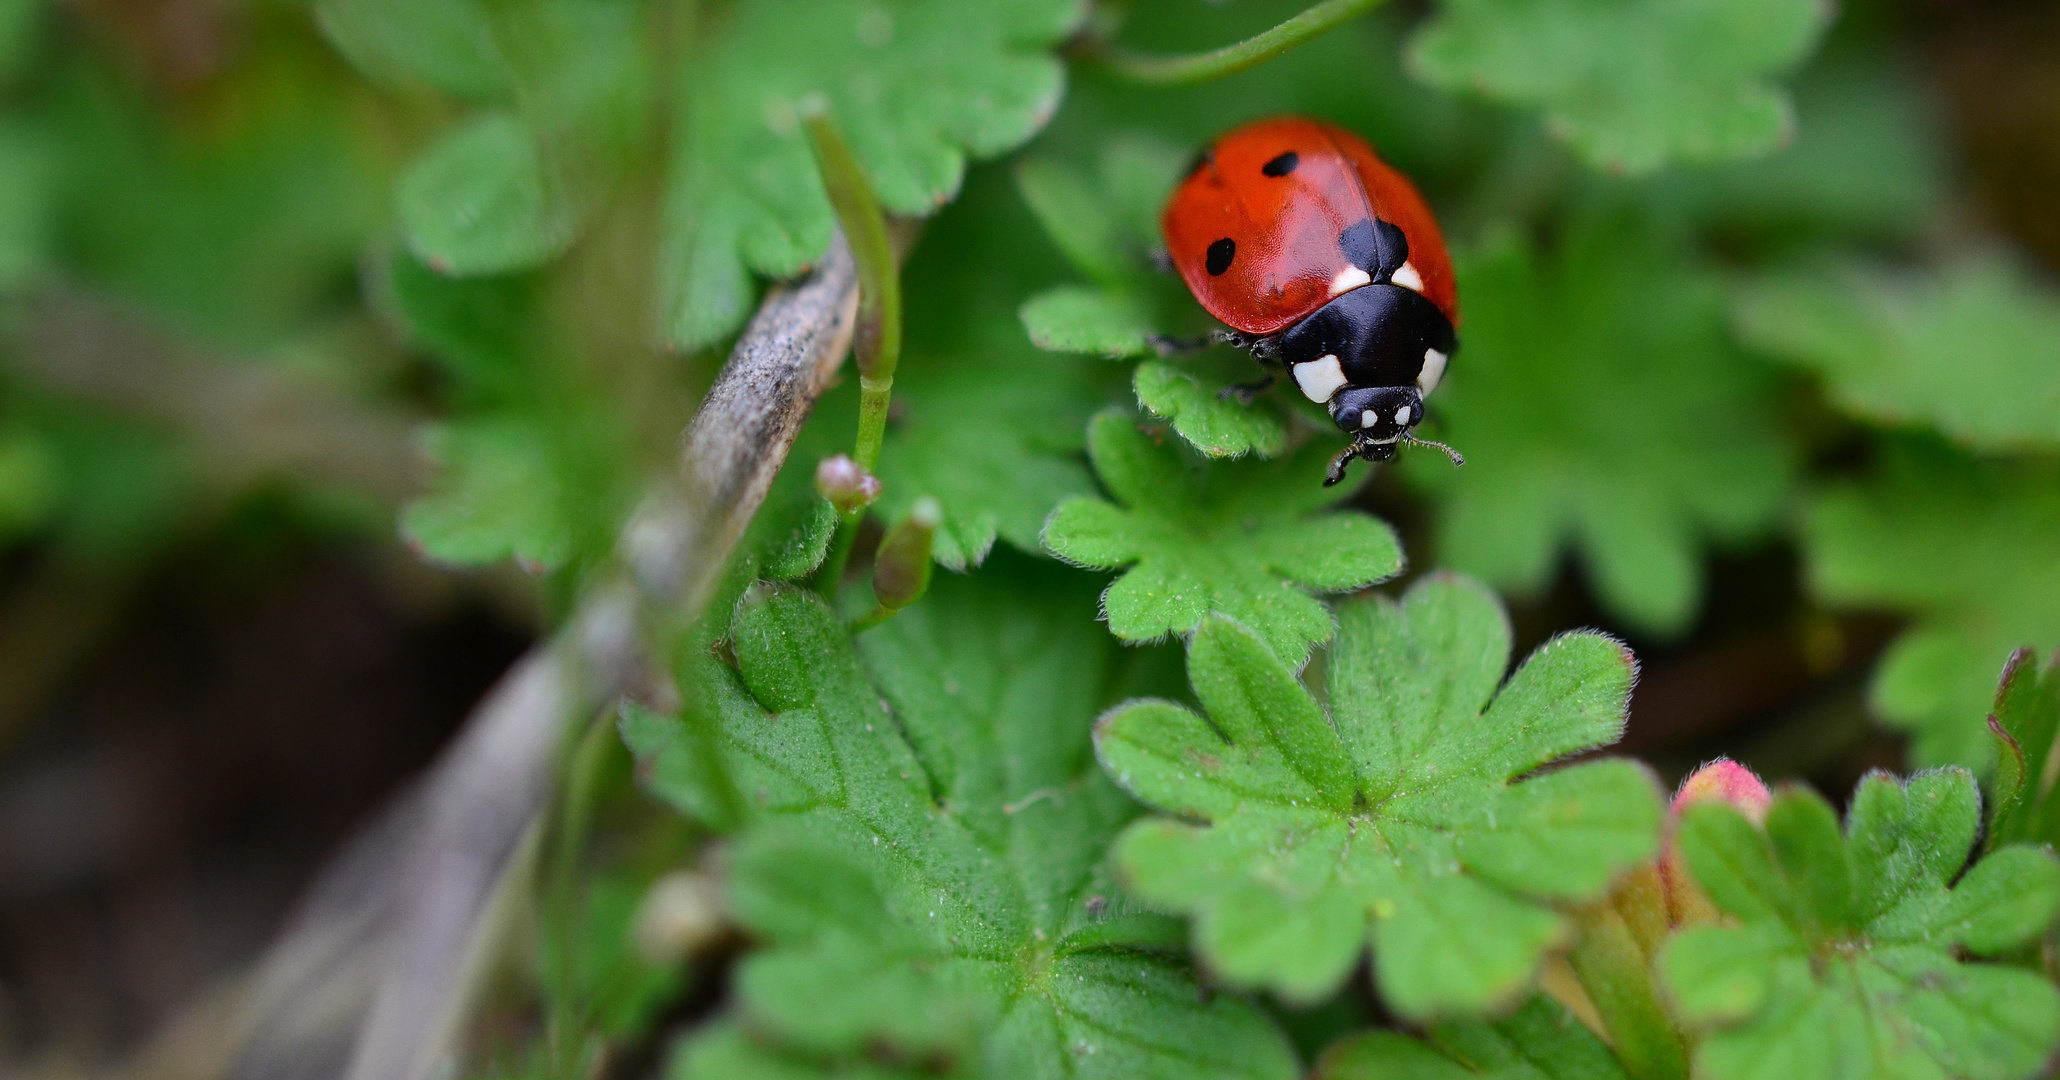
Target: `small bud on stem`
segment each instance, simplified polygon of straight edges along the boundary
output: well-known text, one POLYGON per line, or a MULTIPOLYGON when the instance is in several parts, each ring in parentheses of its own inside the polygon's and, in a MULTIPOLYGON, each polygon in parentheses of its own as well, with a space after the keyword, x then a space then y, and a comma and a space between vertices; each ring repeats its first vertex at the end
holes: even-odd
POLYGON ((889 529, 876 554, 873 586, 877 602, 876 608, 854 624, 854 629, 864 629, 883 621, 922 597, 927 590, 932 570, 932 549, 936 531, 943 521, 943 508, 936 498, 925 496, 916 500, 907 517, 889 529))
POLYGON ((878 478, 863 469, 848 455, 839 454, 824 459, 819 463, 815 477, 816 491, 833 506, 840 515, 851 515, 863 510, 877 500, 883 488, 878 478))
POLYGON ((1714 921, 1718 912, 1687 868, 1671 833, 1687 805, 1711 800, 1729 803, 1756 824, 1764 820, 1772 796, 1767 786, 1749 769, 1729 759, 1719 759, 1702 767, 1684 781, 1670 804, 1667 840, 1658 867, 1671 924, 1678 927, 1714 921))

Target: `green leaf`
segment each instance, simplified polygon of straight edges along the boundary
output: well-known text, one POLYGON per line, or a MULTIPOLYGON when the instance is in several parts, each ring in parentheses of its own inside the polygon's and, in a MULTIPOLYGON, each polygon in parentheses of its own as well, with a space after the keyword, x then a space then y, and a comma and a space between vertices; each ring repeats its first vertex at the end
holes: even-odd
MULTIPOLYGON (((52 211, 56 203, 55 179, 58 161, 44 138, 16 121, 0 121, 0 288, 14 288, 26 283, 42 270, 51 250, 56 224, 52 211)), ((0 44, 0 56, 4 56, 5 46, 0 44)))
POLYGON ((1124 132, 1108 138, 1100 147, 1097 173, 1092 179, 1047 157, 1030 158, 1016 169, 1017 187, 1050 238, 1076 268, 1099 285, 1119 289, 1137 284, 1150 269, 1149 254, 1163 248, 1159 220, 1165 201, 1179 179, 1187 151, 1155 134, 1124 132))
POLYGON ((805 103, 820 100, 834 117, 886 210, 903 214, 926 214, 956 195, 967 159, 997 156, 1029 138, 1054 112, 1063 84, 1063 68, 1049 50, 1069 35, 1083 12, 1079 0, 1022 0, 970 5, 951 0, 811 0, 797 5, 739 5, 695 50, 685 68, 679 126, 674 135, 660 259, 670 337, 683 348, 697 348, 724 337, 739 325, 752 304, 751 273, 788 277, 823 255, 834 219, 795 118, 805 103))
POLYGON ((1956 442, 1975 449, 1997 451, 2050 449, 2060 445, 2060 294, 2036 285, 2019 269, 1998 259, 1952 264, 1934 278, 1915 279, 1877 268, 1848 266, 1776 273, 1750 290, 1739 305, 1737 322, 1743 338, 1755 347, 1821 374, 1838 405, 1855 415, 1885 425, 1932 427, 1956 442))
POLYGON ((2060 990, 2031 972, 1956 959, 1955 948, 1994 954, 2035 938, 2060 914, 2060 864, 2049 850, 2018 845, 1999 849, 1952 884, 1976 835, 1979 801, 1971 773, 1955 768, 1899 782, 1882 774, 1869 775, 1856 791, 1843 835, 1824 829, 1833 812, 1820 797, 1793 789, 1775 798, 1764 832, 1721 801, 1695 803, 1683 817, 1677 841, 1688 866, 1737 925, 1700 927, 1675 935, 1660 952, 1656 971, 1674 996, 1678 1017, 1701 1034, 1695 1053, 1695 1075, 1715 1080, 1824 1080, 1858 1075, 1975 1077, 2008 1080, 2035 1075, 2060 1043, 2060 990), (1755 875, 1763 880, 1751 893, 1725 884, 1755 875), (1784 896, 1790 903, 1764 904, 1765 895, 1784 896), (1757 841, 1756 855, 1738 841, 1757 841))
POLYGON ((1403 558, 1393 532, 1383 523, 1357 511, 1320 512, 1350 495, 1348 488, 1320 485, 1330 448, 1313 440, 1296 453, 1272 462, 1226 462, 1197 467, 1182 458, 1176 448, 1156 444, 1125 412, 1113 410, 1098 414, 1089 431, 1089 453, 1106 488, 1122 505, 1080 496, 1061 503, 1044 529, 1044 543, 1053 553, 1077 565, 1103 569, 1129 568, 1103 594, 1102 605, 1113 634, 1134 641, 1190 632, 1212 611, 1225 613, 1249 626, 1281 657, 1298 667, 1312 644, 1331 637, 1332 614, 1305 590, 1342 591, 1363 587, 1399 572, 1403 558))
MULTIPOLYGON (((829 610, 811 594, 764 586, 745 596, 730 631, 738 675, 697 659, 689 674, 711 682, 720 707, 719 756, 754 822, 735 843, 732 904, 762 948, 743 959, 736 982, 739 1006, 750 1023, 785 1047, 846 1062, 871 1047, 1013 1077, 1293 1077, 1293 1053, 1263 1014, 1235 995, 1202 996, 1187 966, 1158 952, 1163 930, 1145 933, 1117 895, 1103 856, 1111 835, 1137 811, 1094 767, 1087 736, 1118 651, 1105 636, 1078 632, 1086 585, 1060 568, 1011 557, 973 577, 940 576, 924 600, 866 634, 856 655, 829 610)), ((688 737, 683 722, 644 717, 635 742, 646 768, 660 768, 667 748, 688 737)))
POLYGON ((2014 650, 2025 645, 2048 651, 2060 646, 2060 564, 2051 556, 2060 540, 2060 473, 2049 463, 1982 463, 1915 441, 1891 441, 1873 477, 1828 486, 1809 505, 1803 532, 1810 590, 1827 603, 1910 612, 1914 624, 1895 640, 1876 668, 1871 694, 1873 708, 1889 723, 1912 734, 1912 759, 1920 765, 1961 764, 1986 773, 1995 753, 1984 720, 1993 699, 1998 674, 2014 650))
POLYGON ((512 88, 512 75, 496 41, 491 16, 482 0, 320 0, 315 10, 324 33, 353 64, 373 78, 394 83, 418 81, 462 97, 485 99, 502 96, 512 88))
POLYGON ((1562 636, 1533 654, 1497 697, 1509 658, 1510 626, 1492 594, 1465 579, 1435 574, 1396 603, 1380 596, 1348 602, 1328 662, 1328 718, 1261 637, 1221 615, 1206 619, 1190 646, 1189 676, 1208 718, 1162 701, 1132 703, 1099 722, 1095 742, 1105 768, 1129 791, 1170 815, 1133 824, 1115 848, 1126 881, 1147 901, 1194 915, 1196 947, 1223 976, 1310 1001, 1334 991, 1371 943, 1377 983, 1389 1008, 1410 1019, 1476 1012, 1516 998, 1568 926, 1548 902, 1595 897, 1618 873, 1656 853, 1660 806, 1653 780, 1637 766, 1615 760, 1571 766, 1516 784, 1511 780, 1568 753, 1607 743, 1620 731, 1634 667, 1627 649, 1592 632, 1562 636))
POLYGON ((370 90, 338 64, 293 8, 252 11, 237 33, 251 35, 216 61, 205 96, 175 107, 139 88, 119 63, 90 62, 70 48, 64 77, 48 88, 43 145, 55 154, 55 208, 66 272, 220 348, 265 352, 339 315, 339 284, 354 280, 366 247, 391 211, 387 153, 367 131, 367 118, 379 111, 370 90))
POLYGON ((1921 76, 1902 59, 1869 51, 1839 50, 1822 55, 1796 82, 1797 139, 1761 159, 1710 168, 1662 172, 1643 185, 1654 215, 1679 215, 1722 230, 1727 238, 1743 233, 1778 251, 1834 236, 1847 243, 1856 236, 1897 241, 1917 241, 1946 200, 1948 187, 1942 141, 1921 76))
POLYGON ((556 256, 573 241, 580 219, 558 179, 546 171, 533 129, 512 114, 488 112, 449 133, 413 163, 398 184, 397 197, 401 224, 412 251, 441 273, 461 275, 496 273, 535 266, 556 256))
POLYGON ((1148 361, 1137 366, 1133 379, 1138 401, 1149 413, 1168 420, 1182 437, 1209 457, 1237 457, 1252 453, 1263 458, 1276 457, 1287 448, 1287 429, 1280 416, 1268 408, 1242 403, 1223 396, 1229 384, 1204 377, 1201 373, 1165 362, 1148 361))
POLYGON ((931 1075, 921 1070, 859 1060, 828 1062, 806 1055, 783 1050, 751 1037, 740 1024, 730 1021, 714 1021, 697 1028, 691 1036, 677 1044, 665 1075, 670 1080, 912 1080, 931 1075))
POLYGON ((1042 292, 1025 302, 1019 315, 1032 342, 1041 349, 1101 356, 1112 359, 1150 355, 1153 350, 1148 338, 1157 331, 1148 308, 1125 294, 1080 286, 1061 286, 1042 292))
POLYGON ((428 426, 423 433, 424 450, 441 472, 433 493, 408 504, 401 517, 402 535, 424 555, 439 561, 461 565, 484 565, 512 557, 535 573, 561 566, 571 553, 571 536, 562 519, 558 481, 538 430, 518 420, 486 419, 428 426))
POLYGON ((1573 547, 1604 607, 1633 627, 1657 634, 1680 633, 1693 621, 1704 589, 1703 542, 1736 542, 1758 535, 1774 523, 1793 471, 1793 450, 1779 423, 1774 384, 1728 344, 1718 283, 1689 254, 1629 219, 1577 226, 1549 259, 1508 238, 1460 260, 1467 312, 1461 350, 1428 406, 1439 435, 1467 455, 1466 467, 1454 469, 1439 454, 1404 452, 1403 475, 1441 504, 1435 540, 1440 560, 1520 595, 1538 595, 1551 583, 1563 548, 1573 547))
POLYGON ((12 539, 45 522, 57 508, 62 494, 59 460, 48 441, 29 426, 10 424, 0 428, 0 538, 12 539))
POLYGON ((1436 1025, 1423 1040, 1392 1031, 1368 1031, 1339 1041, 1324 1052, 1315 1069, 1314 1080, 1605 1080, 1626 1080, 1626 1074, 1607 1046, 1559 1004, 1539 995, 1506 1017, 1488 1020, 1462 1020, 1436 1025))
POLYGON ((2049 766, 2060 731, 2060 659, 2048 663, 2042 676, 2034 653, 2022 649, 2007 663, 1990 717, 1991 731, 1998 745, 1998 767, 1994 781, 1995 794, 1989 805, 1987 844, 1990 850, 2001 844, 2029 840, 2060 844, 2060 799, 2054 799, 2055 778, 2049 766))
POLYGON ((1789 136, 1793 125, 1792 106, 1770 80, 1797 65, 1813 48, 1832 13, 1829 5, 1813 0, 1635 0, 1609 5, 1588 5, 1559 0, 1444 0, 1436 16, 1416 34, 1409 52, 1410 67, 1422 78, 1452 91, 1472 91, 1505 102, 1542 108, 1548 126, 1592 164, 1619 172, 1644 174, 1671 161, 1708 162, 1759 156, 1789 136))
POLYGON ((666 1004, 682 990, 684 970, 645 959, 633 948, 633 925, 641 898, 656 874, 625 869, 612 869, 594 873, 579 885, 579 896, 565 927, 546 926, 547 934, 564 934, 566 942, 540 951, 540 978, 547 998, 555 1007, 571 1011, 593 1035, 610 1040, 631 1040, 643 1035, 666 1004))

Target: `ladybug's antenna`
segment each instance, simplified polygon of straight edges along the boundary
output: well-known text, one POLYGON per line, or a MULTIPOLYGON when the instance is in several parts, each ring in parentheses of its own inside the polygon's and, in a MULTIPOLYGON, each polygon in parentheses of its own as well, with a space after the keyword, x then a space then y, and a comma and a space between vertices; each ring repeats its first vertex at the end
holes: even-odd
POLYGON ((1464 456, 1450 446, 1444 443, 1421 438, 1405 430, 1400 437, 1402 441, 1434 448, 1441 450, 1447 455, 1455 467, 1462 466, 1466 463, 1464 456))

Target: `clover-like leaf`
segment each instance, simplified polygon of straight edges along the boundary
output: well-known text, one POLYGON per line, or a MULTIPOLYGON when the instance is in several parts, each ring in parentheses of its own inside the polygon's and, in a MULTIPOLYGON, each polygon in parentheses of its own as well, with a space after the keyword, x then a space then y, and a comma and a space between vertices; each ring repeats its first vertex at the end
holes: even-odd
POLYGON ((824 255, 836 221, 799 125, 802 112, 821 106, 835 119, 886 210, 925 215, 956 195, 968 159, 996 156, 1025 140, 1051 117, 1063 87, 1063 67, 1051 50, 1069 35, 1085 10, 1081 0, 1013 0, 971 5, 949 0, 804 0, 776 5, 746 4, 678 30, 677 67, 654 71, 648 42, 655 29, 639 4, 545 0, 519 5, 480 4, 475 0, 323 0, 322 24, 345 54, 376 78, 424 83, 503 107, 466 121, 411 168, 400 198, 410 244, 432 263, 462 274, 537 266, 571 243, 653 129, 658 102, 668 103, 667 171, 657 249, 660 320, 673 345, 698 350, 734 332, 752 306, 755 274, 790 277, 824 255))
POLYGON ((1433 1026, 1422 1040, 1396 1031, 1374 1030, 1348 1037, 1330 1046, 1318 1061, 1313 1080, 1602 1080, 1627 1080, 1627 1074, 1606 1045, 1564 1008, 1548 998, 1538 995, 1504 1018, 1454 1020, 1433 1026))
MULTIPOLYGON (((845 1062, 881 1046, 906 1060, 955 1062, 993 1076, 1292 1078, 1297 1065, 1282 1036, 1260 1012, 1235 995, 1202 996, 1186 964, 1166 952, 1168 919, 1128 909, 1103 864, 1107 841, 1137 809, 1095 769, 1087 734, 1117 651, 1106 636, 1077 632, 1085 584, 1065 569, 1013 557, 972 577, 940 576, 925 599, 865 635, 856 655, 836 618, 813 594, 767 586, 745 596, 730 630, 738 673, 697 661, 692 674, 711 688, 716 704, 714 745, 750 824, 733 848, 732 905, 762 947, 741 961, 735 987, 743 1017, 783 1048, 845 1062)), ((644 714, 623 726, 637 757, 678 785, 709 774, 680 766, 697 752, 686 721, 644 714)), ((714 1054, 709 1033, 687 1044, 688 1058, 714 1054)))
POLYGON ((325 34, 355 66, 377 80, 401 84, 419 82, 462 97, 493 99, 512 91, 515 77, 495 38, 493 21, 484 0, 319 0, 314 9, 325 34))
POLYGON ((1269 408, 1255 407, 1224 396, 1231 384, 1206 377, 1205 372, 1160 361, 1139 363, 1133 376, 1138 401, 1149 413, 1169 420, 1180 435, 1208 457, 1232 457, 1254 454, 1261 457, 1275 457, 1287 447, 1287 428, 1281 417, 1269 408))
POLYGON ((1089 453, 1106 489, 1121 505, 1087 496, 1061 502, 1044 529, 1044 545, 1055 554, 1079 566, 1126 570, 1103 594, 1102 605, 1112 632, 1129 641, 1193 631, 1211 611, 1228 614, 1251 628, 1279 657, 1299 667, 1312 644, 1331 637, 1333 617, 1307 590, 1341 591, 1359 588, 1394 575, 1403 565, 1399 543, 1388 525, 1358 511, 1322 512, 1351 494, 1347 488, 1321 486, 1329 447, 1314 441, 1289 456, 1270 462, 1190 463, 1173 447, 1155 443, 1125 411, 1111 410, 1096 416, 1089 431, 1089 453))
POLYGON ((2052 760, 2056 740, 2060 740, 2060 656, 2047 664, 2043 675, 2035 652, 2021 648, 2007 663, 1990 716, 1990 728, 1997 744, 1998 761, 1985 841, 1989 848, 2025 840, 2060 843, 2060 799, 2055 799, 2055 778, 2045 764, 2052 760))
POLYGON ((1604 6, 1556 0, 1443 0, 1438 14, 1417 33, 1408 55, 1414 72, 1440 86, 1543 109, 1548 126, 1591 163, 1620 172, 1644 174, 1671 161, 1710 162, 1762 154, 1791 134, 1793 107, 1771 80, 1793 67, 1812 50, 1832 11, 1822 0, 1629 0, 1604 6))
POLYGON ((2004 661, 2020 646, 2050 652, 2060 642, 2060 500, 2060 472, 2049 463, 1982 463, 1925 443, 1898 439, 1887 446, 1881 468, 1867 480, 1830 485, 1809 506, 1803 535, 1811 591, 1823 600, 1844 605, 1905 610, 1917 618, 1895 641, 1876 668, 1871 693, 1873 709, 1888 722, 1912 733, 1912 757, 1919 765, 1961 764, 1985 774, 1994 758, 1985 720, 2004 661))
POLYGON ((535 573, 561 566, 571 553, 572 539, 562 516, 562 495, 541 433, 531 425, 515 419, 489 419, 428 426, 423 433, 424 451, 441 472, 435 490, 405 507, 401 520, 402 534, 423 554, 438 561, 461 565, 480 565, 513 558, 535 573))
POLYGON ((398 185, 397 198, 402 229, 415 253, 439 271, 459 275, 487 274, 537 265, 561 253, 574 239, 580 218, 559 180, 547 171, 531 126, 512 114, 491 111, 450 132, 413 163, 398 185))
POLYGON ((1068 35, 1084 10, 1079 0, 1020 0, 973 5, 952 0, 810 0, 804 3, 739 6, 696 51, 686 70, 681 121, 676 133, 661 252, 670 335, 688 349, 719 339, 739 325, 751 304, 751 272, 788 277, 823 255, 835 221, 796 118, 806 103, 821 102, 835 119, 887 211, 926 214, 956 195, 967 158, 991 157, 1014 147, 1041 127, 1058 105, 1064 70, 1049 50, 1068 35))
POLYGON ((1435 539, 1440 560, 1518 594, 1536 594, 1549 584, 1564 546, 1576 550, 1600 600, 1626 623, 1653 633, 1678 633, 1694 619, 1703 589, 1703 543, 1752 537, 1773 524, 1793 471, 1793 450, 1778 422, 1774 381, 1729 345, 1718 283, 1682 250, 1626 218, 1578 226, 1550 259, 1506 239, 1460 261, 1467 292, 1462 351, 1427 406, 1439 433, 1467 456, 1466 467, 1454 470, 1440 455, 1403 453, 1404 474, 1442 505, 1435 539))
POLYGON ((1683 930, 1666 944, 1656 965, 1683 1021, 1702 1032, 1695 1053, 1695 1074, 1713 1080, 1822 1080, 1859 1075, 1946 1076, 2007 1080, 2036 1075, 2060 1043, 2060 991, 2031 971, 1961 960, 1961 952, 1990 956, 2039 935, 2060 911, 2060 864, 2047 848, 2004 846, 1961 874, 1979 825, 1979 798, 1971 773, 1955 768, 1898 781, 1880 773, 1864 778, 1856 791, 1843 833, 1832 808, 1815 793, 1795 788, 1777 794, 1761 828, 1719 801, 1695 804, 1683 814, 1677 839, 1689 868, 1716 904, 1738 922, 1683 930))
POLYGON ((1189 676, 1208 718, 1163 701, 1131 703, 1098 723, 1095 744, 1106 769, 1130 792, 1170 815, 1133 824, 1115 848, 1124 879, 1144 900, 1193 915, 1196 948, 1225 977, 1310 1001, 1335 990, 1371 943, 1376 981, 1389 1008, 1411 1019, 1480 1011, 1517 997, 1569 924, 1551 905, 1598 896, 1617 874, 1656 854, 1661 809, 1652 777, 1628 761, 1591 762, 1511 782, 1563 755, 1612 742, 1621 729, 1635 662, 1621 643, 1594 633, 1567 634, 1541 646, 1504 685, 1512 632, 1497 599, 1476 582, 1439 574, 1412 588, 1400 604, 1379 596, 1347 603, 1327 664, 1329 717, 1257 634, 1220 615, 1206 620, 1189 649, 1189 676))
POLYGON ((1735 237, 1742 234, 1760 239, 1768 248, 1783 249, 1826 236, 1878 238, 1906 242, 1917 240, 1947 198, 1946 164, 1935 121, 1921 81, 1897 59, 1850 51, 1824 54, 1796 80, 1797 139, 1761 159, 1714 167, 1666 171, 1641 185, 1655 214, 1678 214, 1735 237))
POLYGON ((1154 351, 1149 339, 1158 331, 1149 309, 1130 296, 1117 292, 1072 285, 1055 287, 1026 300, 1019 314, 1032 342, 1040 349, 1094 355, 1112 359, 1150 355, 1154 351))
POLYGON ((2042 450, 2060 446, 2060 293, 2036 286, 2018 269, 1998 260, 1966 261, 1947 267, 1934 279, 1916 279, 1853 266, 1776 273, 1748 293, 1738 311, 1741 335, 1754 346, 1822 374, 1837 404, 1854 414, 1887 425, 1929 425, 1959 444, 1982 450, 2042 450))

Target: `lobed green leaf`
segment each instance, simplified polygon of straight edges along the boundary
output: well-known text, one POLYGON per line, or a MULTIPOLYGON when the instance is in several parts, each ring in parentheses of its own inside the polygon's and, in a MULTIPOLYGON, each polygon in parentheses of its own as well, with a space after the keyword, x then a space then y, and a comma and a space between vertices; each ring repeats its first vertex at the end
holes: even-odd
POLYGON ((1814 1080, 1852 1075, 2030 1077, 2060 1045, 2060 990, 2030 972, 1959 960, 1955 949, 1996 954, 2039 936, 2060 914, 2060 861, 2048 850, 2013 845, 1996 851, 1954 882, 1974 840, 1980 809, 1973 778, 1965 769, 1918 775, 1904 784, 1877 773, 1861 781, 1841 836, 1828 803, 1800 789, 1780 793, 1769 808, 1764 831, 1723 802, 1699 802, 1683 816, 1677 838, 1688 865, 1718 907, 1741 920, 1737 926, 1702 926, 1676 934, 1663 948, 1657 968, 1682 1020, 1702 1033, 1695 1052, 1696 1074, 1716 1080, 1814 1080))
POLYGON ((1812 50, 1832 14, 1829 5, 1811 0, 1640 0, 1603 7, 1556 0, 1446 0, 1410 44, 1409 61, 1418 76, 1449 90, 1468 90, 1510 103, 1543 108, 1547 126, 1592 164, 1621 173, 1646 173, 1670 162, 1714 162, 1759 156, 1791 136, 1793 107, 1771 79, 1795 66, 1812 50))
POLYGON ((1887 445, 1879 468, 1865 480, 1827 485, 1808 507, 1803 534, 1810 589, 1830 603, 1908 611, 1916 618, 1876 665, 1870 702, 1885 721, 1912 734, 1912 759, 1920 765, 1961 764, 1986 774, 1995 754, 1984 718, 1993 702, 1997 674, 2017 647, 2060 648, 2060 563, 2049 557, 2060 537, 2060 476, 2050 464, 1978 462, 1927 444, 1900 440, 1887 445))
POLYGON ((1182 459, 1175 448, 1157 444, 1120 410, 1097 415, 1089 431, 1089 455, 1116 504, 1082 496, 1061 503, 1044 528, 1044 543, 1055 555, 1079 565, 1101 569, 1128 568, 1102 596, 1111 632, 1130 641, 1190 632, 1213 610, 1250 626, 1278 655, 1299 666, 1311 644, 1331 636, 1331 614, 1304 589, 1338 591, 1368 585, 1399 571, 1402 553, 1391 529, 1371 517, 1350 510, 1319 517, 1316 512, 1351 494, 1347 489, 1320 487, 1327 449, 1316 442, 1273 462, 1231 462, 1198 467, 1182 459))
POLYGON ((1070 33, 1084 10, 1079 0, 1019 0, 971 5, 945 0, 809 0, 800 4, 740 6, 695 48, 683 71, 682 106, 675 129, 660 257, 669 335, 682 348, 698 348, 724 337, 743 321, 752 301, 752 274, 789 277, 822 255, 829 242, 834 220, 798 127, 799 110, 818 101, 832 114, 886 211, 907 215, 927 214, 956 195, 968 159, 995 156, 1024 141, 1050 118, 1063 87, 1063 67, 1049 51, 1070 33))
POLYGON ((1482 1010, 1515 997, 1566 927, 1547 901, 1587 899, 1603 892, 1616 874, 1655 853, 1660 808, 1650 776, 1626 762, 1594 762, 1511 783, 1538 763, 1524 747, 1588 748, 1577 732, 1607 738, 1620 722, 1632 675, 1628 653, 1598 636, 1599 649, 1577 647, 1573 635, 1527 662, 1531 690, 1490 703, 1508 659, 1509 625, 1492 596, 1476 584, 1439 574, 1412 589, 1401 603, 1373 597, 1346 604, 1328 664, 1333 717, 1327 717, 1261 636, 1222 615, 1204 619, 1189 648, 1190 680, 1207 718, 1166 702, 1134 702, 1097 723, 1095 747, 1111 777, 1145 802, 1180 817, 1147 819, 1126 830, 1115 851, 1127 881, 1147 901, 1194 915, 1196 947, 1223 976, 1309 1001, 1333 991, 1370 943, 1378 986, 1391 1010, 1413 1019, 1482 1010), (1536 689, 1555 684, 1589 707, 1562 708, 1536 689))
POLYGON ((1717 282, 1688 253, 1635 219, 1610 219, 1577 225, 1549 258, 1505 238, 1460 261, 1467 311, 1462 350, 1428 405, 1439 436, 1467 454, 1467 466, 1456 470, 1435 454, 1404 454, 1403 475, 1441 505, 1435 540, 1441 560, 1519 594, 1537 594, 1553 579, 1563 547, 1576 551, 1601 602, 1630 626, 1651 633, 1679 633, 1693 621, 1703 589, 1701 549, 1707 541, 1737 542, 1773 526, 1794 469, 1789 438, 1776 423, 1775 385, 1728 344, 1717 282))
POLYGON ((1748 344, 1822 375, 1838 405, 1857 416, 1891 426, 1928 425, 1963 446, 1990 451, 2037 450, 2060 446, 2060 295, 2036 285, 2019 269, 1997 258, 1953 263, 1934 277, 1914 278, 1877 268, 1848 265, 1776 272, 1747 292, 1738 307, 1737 325, 1748 344))
POLYGON ((1317 1062, 1313 1080, 1387 1080, 1392 1077, 1433 1080, 1626 1080, 1627 1074, 1608 1048, 1563 1007, 1539 995, 1504 1018, 1451 1021, 1432 1027, 1423 1039, 1391 1031, 1367 1031, 1334 1043, 1317 1062))
MULTIPOLYGON (((1165 927, 1122 906, 1103 860, 1109 838, 1136 810, 1095 769, 1086 735, 1112 669, 1112 642, 1074 629, 1083 584, 1057 567, 1011 560, 974 578, 940 577, 924 600, 864 635, 859 653, 814 594, 763 586, 744 596, 730 631, 737 676, 699 659, 692 673, 709 684, 720 716, 716 757, 742 797, 749 826, 735 844, 731 901, 763 948, 744 958, 736 982, 740 1008, 780 1061, 801 1049, 842 1069, 870 1048, 1001 1076, 1289 1078, 1293 1055, 1265 1016, 1234 994, 1204 998, 1183 961, 1162 955, 1165 927)), ((698 775, 671 762, 694 760, 685 721, 638 717, 632 740, 648 776, 682 804, 677 787, 698 775)), ((682 1062, 739 1060, 735 1037, 715 1030, 685 1044, 682 1062)))

